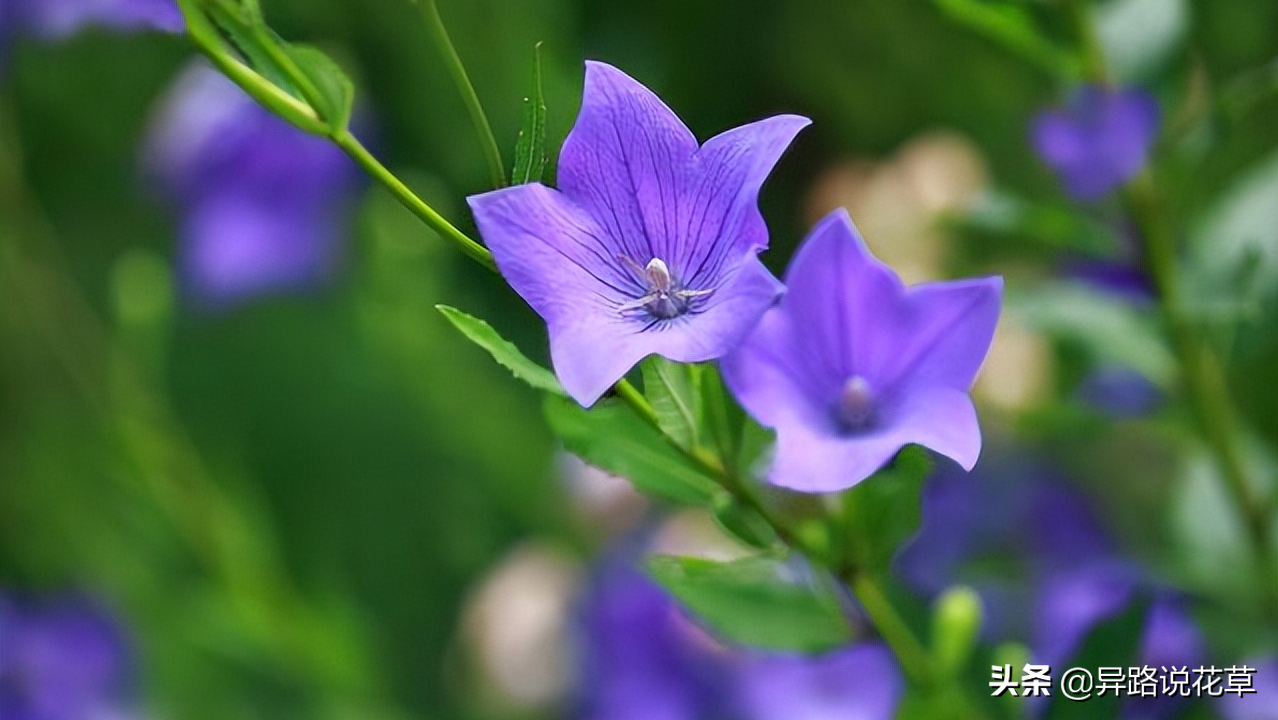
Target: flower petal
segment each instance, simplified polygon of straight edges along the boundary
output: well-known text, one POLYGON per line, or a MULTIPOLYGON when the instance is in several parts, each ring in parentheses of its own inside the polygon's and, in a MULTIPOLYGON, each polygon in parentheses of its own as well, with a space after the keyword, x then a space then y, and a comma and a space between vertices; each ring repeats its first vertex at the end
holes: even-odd
POLYGON ((758 194, 766 178, 799 131, 811 123, 809 119, 795 115, 779 115, 729 130, 712 138, 698 151, 688 187, 678 188, 675 217, 670 224, 675 234, 664 236, 656 252, 684 273, 684 279, 697 288, 712 285, 725 262, 735 261, 743 253, 764 248, 769 244, 767 228, 757 206, 758 194))
POLYGON ((974 407, 965 392, 940 390, 912 398, 902 405, 886 410, 891 415, 881 429, 853 435, 841 435, 825 431, 809 423, 788 423, 778 427, 776 457, 768 478, 770 483, 804 492, 832 492, 846 489, 871 476, 889 461, 907 444, 920 444, 954 460, 967 471, 974 466, 980 452, 981 437, 974 407))
POLYGON ((797 133, 811 121, 795 115, 778 116, 727 131, 698 148, 695 137, 664 103, 645 87, 610 65, 588 62, 582 110, 561 151, 558 172, 559 189, 596 219, 612 244, 613 252, 643 264, 655 257, 666 262, 678 280, 701 289, 716 286, 724 267, 740 258, 745 249, 766 247, 768 233, 757 208, 757 195, 766 176, 797 133))
POLYGON ((710 298, 706 306, 695 314, 686 316, 662 328, 654 328, 646 333, 652 336, 653 351, 669 359, 679 362, 702 362, 723 357, 741 343, 784 289, 780 282, 770 273, 750 249, 745 258, 732 264, 736 266, 710 298))
POLYGON ((887 382, 877 375, 896 364, 899 333, 890 314, 904 294, 904 286, 894 272, 870 253, 845 210, 841 208, 826 216, 813 230, 792 261, 786 276, 786 310, 804 330, 795 335, 798 351, 809 366, 814 389, 824 398, 833 398, 842 384, 851 375, 863 375, 878 389, 887 382))
POLYGON ((686 171, 699 146, 693 134, 654 93, 616 68, 599 62, 587 62, 582 104, 578 118, 562 147, 556 175, 560 191, 600 222, 603 230, 615 245, 613 254, 623 254, 642 264, 654 256, 670 219, 664 208, 674 206, 673 193, 685 183, 679 176, 686 171))
POLYGON ((621 273, 596 222, 554 189, 533 183, 503 189, 468 198, 476 221, 503 276, 522 298, 546 320, 551 338, 552 362, 566 391, 587 407, 650 350, 642 351, 635 323, 616 311, 618 306, 645 292, 636 279, 621 273))
POLYGON ((923 284, 910 288, 896 321, 904 331, 896 347, 893 368, 895 376, 886 381, 893 385, 901 378, 912 385, 938 385, 958 390, 969 390, 990 347, 1000 314, 1003 282, 999 276, 976 279, 923 284))

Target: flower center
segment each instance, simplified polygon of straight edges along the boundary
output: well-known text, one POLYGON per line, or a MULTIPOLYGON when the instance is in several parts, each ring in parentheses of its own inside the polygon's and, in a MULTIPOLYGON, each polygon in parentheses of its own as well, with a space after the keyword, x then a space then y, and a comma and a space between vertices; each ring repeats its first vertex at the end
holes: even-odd
POLYGON ((622 304, 618 309, 623 313, 634 310, 642 310, 652 317, 661 320, 673 319, 687 313, 690 308, 690 301, 694 298, 709 294, 711 290, 691 290, 680 287, 672 275, 668 265, 660 258, 654 257, 643 267, 629 257, 621 256, 621 261, 627 265, 644 284, 648 290, 643 296, 622 304))
POLYGON ((841 389, 837 407, 837 419, 844 430, 848 432, 857 432, 869 428, 875 420, 875 399, 867 380, 859 375, 854 375, 845 381, 841 389))

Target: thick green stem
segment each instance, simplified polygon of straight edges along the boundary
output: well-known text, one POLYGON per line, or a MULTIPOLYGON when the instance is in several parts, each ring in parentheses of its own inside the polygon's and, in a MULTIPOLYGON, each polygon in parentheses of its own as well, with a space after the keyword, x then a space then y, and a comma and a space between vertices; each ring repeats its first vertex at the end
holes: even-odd
POLYGON ((1100 38, 1096 32, 1090 0, 1065 0, 1065 4, 1075 31, 1081 53, 1081 69, 1085 80, 1109 86, 1112 82, 1100 38))
POLYGON ((506 186, 506 175, 499 147, 477 94, 442 20, 435 0, 416 0, 420 7, 426 26, 433 36, 461 96, 478 136, 494 187, 506 186))

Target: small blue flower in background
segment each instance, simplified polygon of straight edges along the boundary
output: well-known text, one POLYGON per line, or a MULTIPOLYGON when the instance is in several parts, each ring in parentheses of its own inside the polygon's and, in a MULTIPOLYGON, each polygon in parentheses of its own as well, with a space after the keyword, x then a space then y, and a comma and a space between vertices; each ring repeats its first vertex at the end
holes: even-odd
POLYGON ((814 657, 734 649, 720 644, 695 625, 664 590, 632 567, 633 556, 623 553, 606 556, 581 605, 580 639, 582 672, 579 707, 573 716, 582 720, 705 720, 711 718, 739 718, 743 720, 891 720, 903 688, 903 679, 890 652, 877 642, 865 642, 814 657))
POLYGON ((741 676, 739 688, 742 716, 748 720, 889 720, 895 716, 898 702, 904 690, 904 683, 894 657, 887 648, 877 642, 866 642, 819 657, 779 656, 760 659, 748 665, 741 676))
POLYGON ((582 652, 581 707, 578 716, 583 720, 696 720, 717 715, 724 706, 729 675, 726 655, 713 652, 709 642, 697 637, 698 629, 680 615, 676 604, 660 587, 624 562, 607 559, 584 601, 581 632, 582 652))
MULTIPOLYGON (((931 477, 924 492, 922 525, 918 536, 897 555, 895 568, 908 583, 931 597, 953 583, 970 585, 980 593, 986 610, 984 639, 994 642, 1021 640, 1029 643, 1033 662, 1051 665, 1057 673, 1064 670, 1089 633, 1102 623, 1119 615, 1140 597, 1149 602, 1137 656, 1139 663, 1153 667, 1197 665, 1207 657, 1202 638, 1178 593, 1152 582, 1141 568, 1119 556, 1110 537, 1086 501, 1055 472, 1036 463, 1013 460, 985 464, 979 472, 966 473, 943 467, 931 477)), ((1126 698, 1123 718, 1170 718, 1182 703, 1179 698, 1126 698)))
POLYGON ((777 116, 724 132, 701 145, 674 113, 648 89, 612 66, 588 62, 581 111, 562 148, 557 170, 558 190, 534 182, 470 197, 470 203, 480 231, 506 280, 548 324, 553 365, 567 393, 588 407, 640 360, 654 353, 682 363, 719 359, 740 341, 782 289, 756 257, 768 244, 767 229, 756 205, 759 188, 792 139, 810 121, 794 115, 777 116))
POLYGON ((1253 693, 1226 694, 1216 701, 1216 706, 1224 720, 1278 720, 1278 661, 1278 656, 1252 658, 1237 665, 1255 669, 1251 676, 1253 693))
POLYGON ((189 299, 209 309, 230 306, 271 292, 315 287, 333 278, 342 256, 341 242, 361 177, 344 154, 322 139, 302 133, 266 111, 210 66, 200 62, 185 70, 160 108, 147 140, 144 161, 149 172, 181 210, 177 266, 179 281, 189 299))
POLYGON ((111 615, 98 605, 81 598, 62 597, 29 603, 15 601, 0 595, 0 718, 7 720, 121 720, 134 716, 130 709, 131 671, 131 653, 122 629, 111 615))
POLYGON ((907 289, 892 271, 871 255, 844 210, 829 215, 815 227, 790 264, 786 277, 787 291, 777 306, 768 311, 745 342, 722 362, 725 382, 747 412, 763 425, 777 430, 777 450, 768 481, 800 491, 825 492, 846 489, 871 475, 908 443, 922 444, 970 469, 980 453, 981 437, 975 410, 968 392, 990 346, 1000 310, 1002 279, 992 278, 923 284, 907 289))
POLYGON ((1060 177, 1068 194, 1079 200, 1093 200, 1105 195, 1140 172, 1146 164, 1148 153, 1156 137, 1159 123, 1159 113, 1156 101, 1143 91, 1132 89, 1112 90, 1098 86, 1083 86, 1075 91, 1064 108, 1042 112, 1033 120, 1031 133, 1034 150, 1060 177))
POLYGON ((0 4, 7 2, 12 6, 12 12, 24 30, 41 38, 52 40, 62 39, 87 27, 100 27, 116 31, 132 31, 153 30, 167 32, 181 32, 185 27, 183 19, 175 0, 0 0, 0 4))

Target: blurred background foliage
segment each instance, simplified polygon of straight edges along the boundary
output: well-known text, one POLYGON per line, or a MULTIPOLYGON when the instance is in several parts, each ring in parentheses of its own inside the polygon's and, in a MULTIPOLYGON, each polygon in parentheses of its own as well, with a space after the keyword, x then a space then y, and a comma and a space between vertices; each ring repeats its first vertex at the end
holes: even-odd
MULTIPOLYGON (((502 715, 470 678, 459 621, 472 590, 509 549, 532 538, 583 562, 604 542, 599 523, 576 510, 537 397, 455 334, 433 307, 442 301, 488 319, 508 337, 544 360, 543 324, 498 282, 447 248, 378 188, 365 191, 345 244, 342 272, 329 286, 210 313, 191 307, 171 282, 175 218, 139 168, 140 143, 161 94, 192 54, 182 37, 93 31, 56 43, 16 38, 0 76, 0 278, 0 586, 33 590, 85 589, 111 601, 139 636, 144 691, 160 718, 483 717, 502 715)), ((1028 143, 1027 119, 1067 91, 1053 76, 951 21, 938 5, 920 0, 696 1, 442 0, 440 9, 510 162, 536 43, 540 41, 551 148, 557 148, 576 114, 584 58, 614 63, 657 91, 701 138, 769 114, 795 111, 815 119, 775 172, 761 200, 774 237, 765 261, 778 272, 813 219, 829 206, 847 203, 873 245, 922 212, 944 208, 954 172, 960 197, 979 193, 983 221, 959 222, 890 260, 920 265, 914 279, 1000 271, 1031 306, 1040 285, 1080 257, 1115 257, 1116 208, 1104 203, 1076 216, 1028 143), (929 205, 934 180, 944 199, 929 205)), ((1121 67, 1159 97, 1166 119, 1164 176, 1177 216, 1199 230, 1198 267, 1209 268, 1220 228, 1256 228, 1239 246, 1274 241, 1278 137, 1278 5, 1270 0, 1120 0, 1146 14, 1115 28, 1115 47, 1145 44, 1121 67), (1219 121, 1203 122, 1202 103, 1227 103, 1219 121), (1180 16, 1159 39, 1156 19, 1180 16)), ((1206 517, 1176 459, 1189 440, 1172 422, 1103 422, 1077 408, 1074 387, 1121 337, 1077 339, 1068 330, 1099 320, 1084 309, 1048 320, 1060 333, 1021 329, 1028 339, 986 369, 983 421, 991 447, 1025 446, 1058 464, 1095 501, 1127 551, 1192 589, 1250 573, 1219 551, 1220 515, 1206 517)), ((281 35, 321 45, 355 76, 374 151, 455 223, 473 231, 463 198, 488 187, 480 149, 454 86, 410 3, 400 0, 267 0, 266 12, 281 35)), ((1242 322, 1221 325, 1236 338, 1229 376, 1253 429, 1278 444, 1278 276, 1270 246, 1257 293, 1242 322)), ((1231 628, 1224 610, 1204 620, 1227 653, 1245 652, 1249 626, 1231 628)), ((1063 44, 1070 32, 1051 3, 1026 1, 1022 7, 1063 44)))

